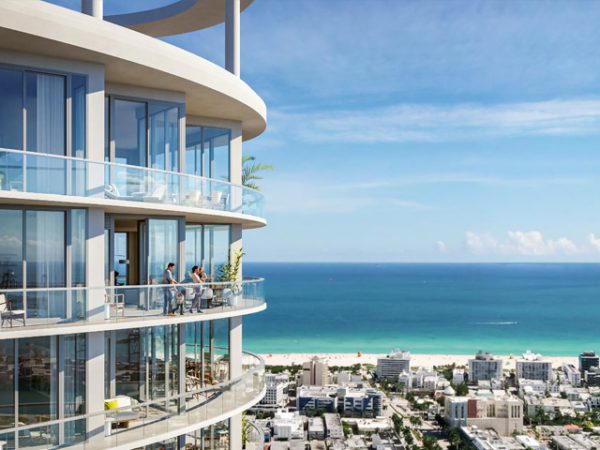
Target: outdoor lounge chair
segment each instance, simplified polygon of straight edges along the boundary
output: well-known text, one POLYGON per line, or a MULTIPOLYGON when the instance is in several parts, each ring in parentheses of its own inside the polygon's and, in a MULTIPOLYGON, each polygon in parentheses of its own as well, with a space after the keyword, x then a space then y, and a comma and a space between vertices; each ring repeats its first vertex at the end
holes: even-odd
POLYGON ((13 325, 13 320, 22 320, 24 327, 26 324, 26 314, 25 310, 16 310, 12 309, 12 302, 6 298, 6 294, 0 294, 0 312, 1 322, 0 327, 4 325, 5 321, 9 323, 11 328, 13 325))
POLYGON ((111 419, 113 423, 122 424, 126 427, 129 427, 130 422, 136 420, 141 416, 133 409, 137 404, 136 400, 124 395, 120 395, 111 399, 106 399, 104 402, 104 407, 105 411, 115 410, 112 414, 107 414, 107 418, 111 419))

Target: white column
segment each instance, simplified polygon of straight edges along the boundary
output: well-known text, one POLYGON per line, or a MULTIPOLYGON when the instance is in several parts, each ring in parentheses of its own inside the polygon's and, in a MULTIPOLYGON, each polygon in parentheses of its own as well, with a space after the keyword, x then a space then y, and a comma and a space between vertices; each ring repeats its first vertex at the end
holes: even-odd
POLYGON ((86 259, 86 277, 88 289, 87 300, 87 306, 88 320, 93 321, 104 321, 104 305, 105 301, 104 290, 104 254, 105 250, 104 227, 104 210, 100 208, 88 208, 88 215, 86 249, 87 254, 86 259))
MULTIPOLYGON (((104 378, 105 370, 104 337, 104 332, 87 333, 86 390, 86 412, 90 414, 104 411, 104 388, 105 382, 104 378)), ((96 439, 100 440, 104 438, 104 415, 96 415, 87 419, 87 427, 88 437, 92 442, 96 439)))
POLYGON ((85 14, 92 16, 96 18, 103 19, 103 0, 82 0, 81 5, 81 11, 85 14))
POLYGON ((240 0, 226 0, 225 35, 225 65, 227 70, 239 77, 240 75, 240 0))
MULTIPOLYGON (((230 379, 234 379, 240 377, 242 373, 242 316, 229 318, 229 338, 230 370, 230 379)), ((230 418, 229 424, 230 442, 230 450, 242 450, 242 416, 240 414, 230 418)))

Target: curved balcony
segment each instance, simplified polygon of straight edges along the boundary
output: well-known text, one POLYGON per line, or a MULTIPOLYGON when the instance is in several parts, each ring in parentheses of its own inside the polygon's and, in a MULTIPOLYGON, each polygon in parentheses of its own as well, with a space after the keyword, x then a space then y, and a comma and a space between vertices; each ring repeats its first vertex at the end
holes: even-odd
POLYGON ((4 201, 13 201, 20 204, 31 203, 103 207, 108 212, 120 212, 156 214, 181 214, 193 220, 205 220, 240 223, 249 228, 264 225, 264 196, 259 192, 246 187, 219 180, 182 173, 76 158, 6 149, 0 149, 0 195, 4 201))
POLYGON ((34 333, 38 336, 67 334, 162 325, 203 321, 250 314, 266 309, 263 278, 246 278, 237 282, 207 282, 200 286, 196 284, 126 286, 108 287, 41 288, 29 289, 0 289, 0 312, 1 318, 0 339, 28 337, 34 333), (183 306, 183 314, 179 311, 165 317, 164 309, 166 301, 170 310, 176 307, 180 299, 183 306))
MULTIPOLYGON (((17 448, 74 448, 90 450, 111 448, 116 449, 131 449, 168 439, 200 429, 240 413, 260 400, 264 394, 264 361, 257 355, 243 351, 242 366, 242 375, 232 380, 199 389, 187 388, 185 393, 139 403, 133 402, 130 406, 31 425, 17 427, 0 431, 0 441, 6 442, 4 449, 12 449, 17 448)), ((186 387, 192 385, 186 382, 186 387)))

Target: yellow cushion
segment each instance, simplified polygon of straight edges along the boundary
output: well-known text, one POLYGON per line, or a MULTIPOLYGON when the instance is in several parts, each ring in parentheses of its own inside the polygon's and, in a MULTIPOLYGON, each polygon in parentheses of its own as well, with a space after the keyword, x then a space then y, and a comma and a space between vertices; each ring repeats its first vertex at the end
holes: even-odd
POLYGON ((117 399, 106 399, 104 403, 104 409, 107 410, 116 409, 119 407, 119 403, 117 399))

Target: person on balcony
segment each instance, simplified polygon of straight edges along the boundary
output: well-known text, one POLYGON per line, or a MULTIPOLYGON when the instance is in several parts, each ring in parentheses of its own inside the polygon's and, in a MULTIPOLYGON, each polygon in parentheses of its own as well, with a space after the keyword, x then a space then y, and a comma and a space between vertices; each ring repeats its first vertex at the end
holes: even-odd
POLYGON ((203 289, 202 285, 205 281, 207 277, 203 267, 199 268, 196 264, 191 270, 192 282, 199 285, 193 289, 195 293, 193 303, 190 309, 191 314, 195 307, 198 313, 201 313, 200 307, 201 297, 203 289))
POLYGON ((177 291, 174 285, 178 283, 173 276, 173 270, 175 267, 175 263, 169 262, 163 274, 162 284, 170 286, 165 286, 164 291, 164 296, 163 315, 172 314, 174 310, 171 305, 176 295, 177 291))

